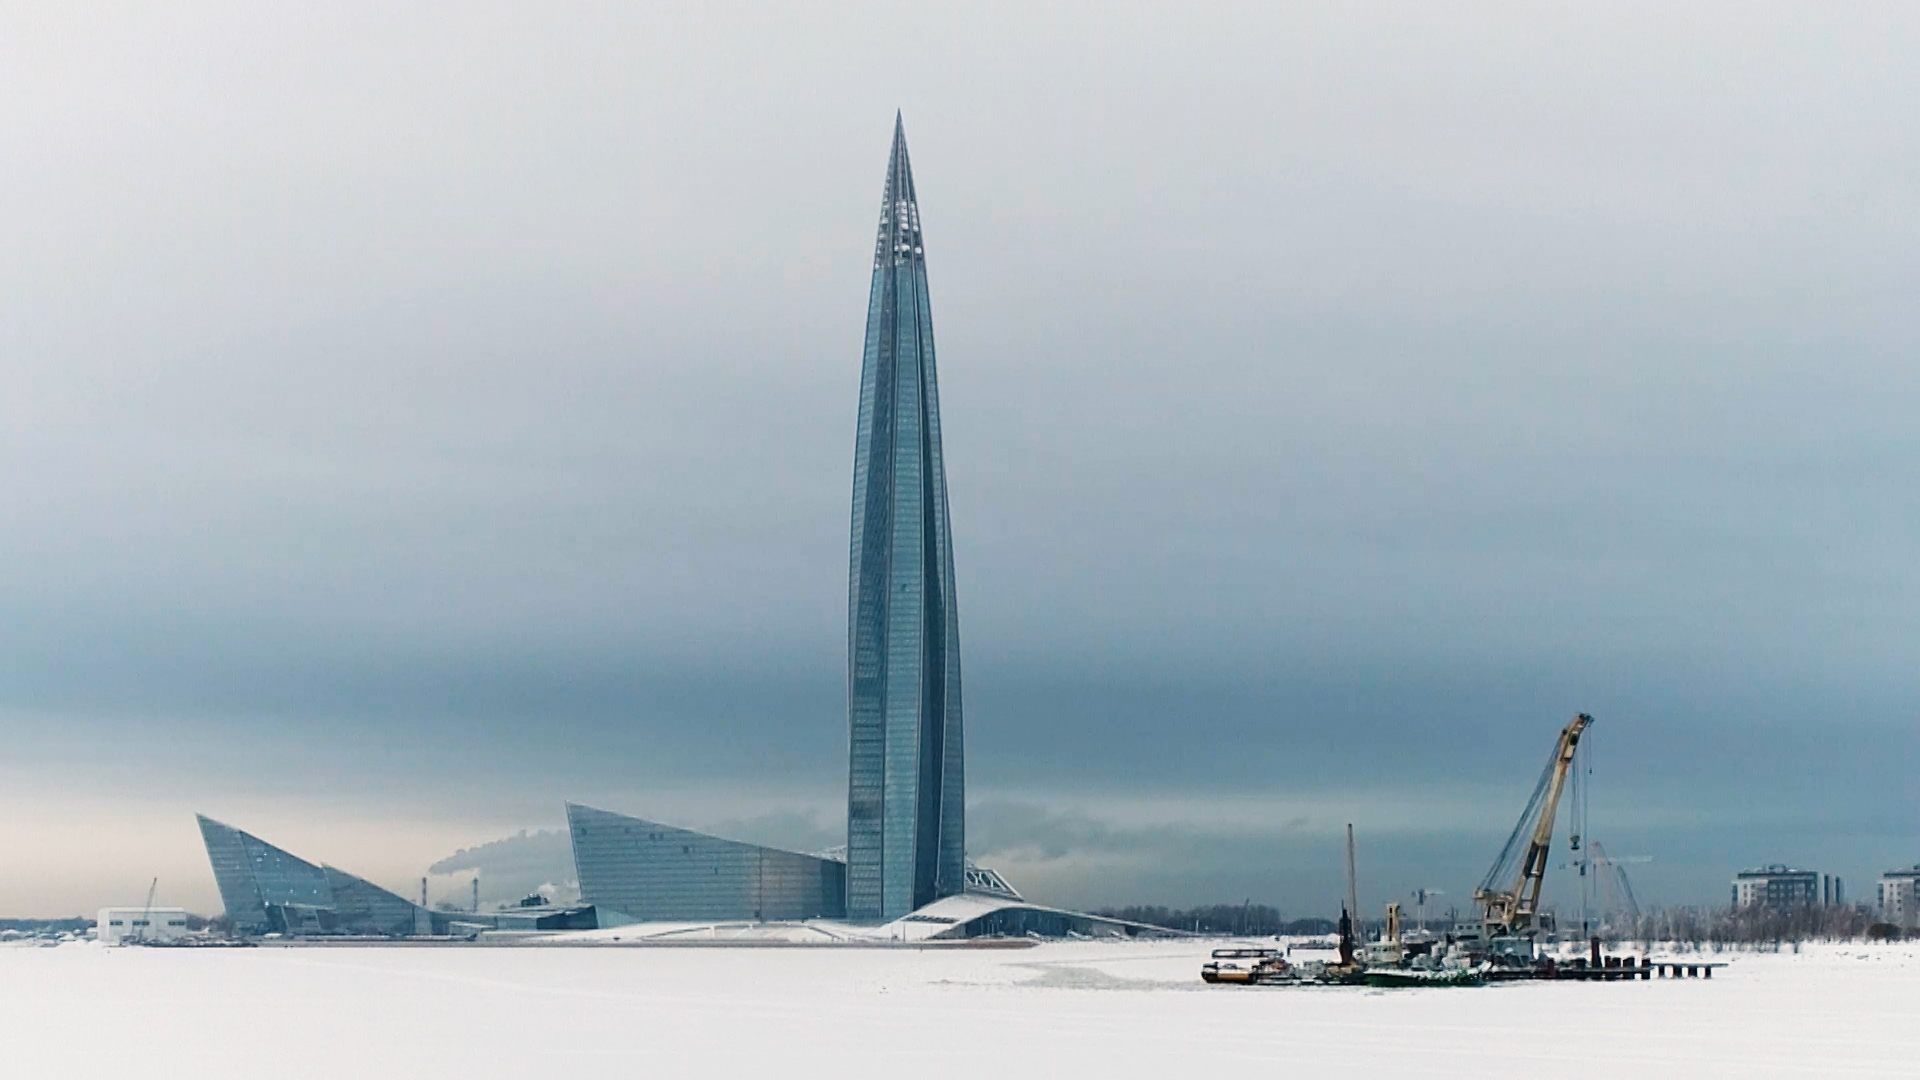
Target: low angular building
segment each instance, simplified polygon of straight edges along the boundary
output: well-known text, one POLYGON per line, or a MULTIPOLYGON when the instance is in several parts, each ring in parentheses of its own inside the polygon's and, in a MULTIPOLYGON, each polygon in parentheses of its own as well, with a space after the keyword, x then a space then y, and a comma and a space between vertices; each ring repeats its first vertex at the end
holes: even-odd
POLYGON ((227 917, 241 933, 330 934, 397 936, 435 933, 433 915, 423 907, 354 875, 329 866, 313 864, 255 836, 202 815, 196 816, 227 917))
POLYGON ((569 802, 566 809, 576 871, 584 903, 593 904, 602 927, 637 922, 845 919, 847 864, 842 860, 749 844, 569 802))
POLYGON ((964 863, 961 890, 880 925, 852 915, 847 899, 848 864, 839 852, 808 855, 739 841, 576 804, 566 808, 582 902, 592 906, 600 928, 630 927, 633 941, 670 940, 696 932, 702 941, 790 940, 791 924, 806 923, 826 941, 911 941, 981 937, 1103 937, 1174 936, 1163 929, 1030 904, 995 870, 964 863))
MULTIPOLYGON (((644 923, 802 922, 807 920, 869 922, 851 917, 846 895, 848 865, 842 852, 807 854, 747 843, 569 802, 566 809, 582 903, 591 905, 602 928, 644 923)), ((963 891, 902 917, 930 933, 946 928, 956 937, 1017 926, 1021 935, 1036 926, 1073 927, 1072 933, 1094 933, 1088 927, 1110 921, 1033 907, 996 871, 966 862, 962 872, 963 891), (939 904, 964 899, 949 916, 939 904)))
POLYGON ((314 864, 255 836, 202 815, 196 816, 227 917, 241 935, 323 936, 328 935, 389 937, 466 935, 484 929, 587 929, 596 925, 591 909, 540 910, 493 913, 435 912, 368 881, 331 866, 314 864))
POLYGON ((631 941, 672 941, 693 934, 703 941, 807 940, 825 942, 900 942, 981 937, 1103 937, 1178 936, 1174 931, 1030 904, 997 872, 968 862, 963 867, 963 890, 882 924, 849 918, 846 896, 847 865, 840 853, 803 854, 728 839, 571 803, 566 816, 584 903, 571 907, 518 907, 485 912, 433 911, 345 871, 306 860, 251 834, 201 815, 197 818, 227 916, 242 936, 469 937, 487 931, 571 931, 631 927, 631 941))

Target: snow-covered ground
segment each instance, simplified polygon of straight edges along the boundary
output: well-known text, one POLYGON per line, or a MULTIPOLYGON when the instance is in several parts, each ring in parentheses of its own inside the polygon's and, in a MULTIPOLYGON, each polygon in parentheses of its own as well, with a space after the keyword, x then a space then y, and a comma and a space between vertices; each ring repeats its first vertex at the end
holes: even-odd
POLYGON ((1299 1076, 1354 1069, 1353 1076, 1698 1077, 1920 1076, 1920 947, 1811 946, 1801 953, 1707 955, 1732 962, 1710 980, 1506 985, 1474 989, 1371 990, 1205 987, 1196 973, 1212 942, 1053 943, 1023 950, 715 948, 359 947, 168 950, 72 945, 0 948, 0 1076, 30 1078, 418 1077, 898 1077, 1299 1076))

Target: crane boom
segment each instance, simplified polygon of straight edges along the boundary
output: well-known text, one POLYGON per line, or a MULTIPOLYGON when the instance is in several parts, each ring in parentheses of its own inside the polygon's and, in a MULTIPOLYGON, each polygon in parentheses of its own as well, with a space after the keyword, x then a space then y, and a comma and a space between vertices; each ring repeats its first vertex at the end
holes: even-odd
POLYGON ((157 886, 157 875, 152 881, 145 902, 138 930, 132 936, 137 940, 144 940, 148 935, 151 924, 151 914, 157 886))
POLYGON ((1637 925, 1641 913, 1622 863, 1629 861, 1647 861, 1645 857, 1616 858, 1609 856, 1603 845, 1596 841, 1592 845, 1595 855, 1592 861, 1600 870, 1602 884, 1607 893, 1609 905, 1628 920, 1628 930, 1637 925))
POLYGON ((1499 858, 1474 894, 1474 901, 1481 906, 1487 935, 1517 933, 1531 928, 1537 915, 1557 808, 1569 774, 1581 734, 1594 720, 1582 712, 1565 726, 1558 737, 1555 748, 1527 806, 1499 858), (1519 847, 1522 837, 1528 838, 1523 856, 1519 847), (1511 885, 1502 888, 1510 876, 1511 885))

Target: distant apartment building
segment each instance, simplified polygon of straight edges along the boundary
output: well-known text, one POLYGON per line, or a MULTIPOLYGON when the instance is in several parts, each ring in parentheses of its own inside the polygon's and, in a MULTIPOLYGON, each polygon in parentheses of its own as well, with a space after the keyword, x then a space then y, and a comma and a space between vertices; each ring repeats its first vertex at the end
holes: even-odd
POLYGON ((1882 920, 1908 930, 1920 928, 1920 863, 1910 868, 1890 871, 1882 875, 1878 888, 1878 907, 1882 920))
MULTIPOLYGON (((1742 871, 1734 877, 1732 885, 1732 902, 1735 909, 1763 908, 1772 911, 1783 911, 1816 906, 1823 902, 1823 883, 1819 872, 1790 868, 1784 865, 1774 864, 1761 868, 1742 871)), ((1826 885, 1830 898, 1833 885, 1830 880, 1826 885)))

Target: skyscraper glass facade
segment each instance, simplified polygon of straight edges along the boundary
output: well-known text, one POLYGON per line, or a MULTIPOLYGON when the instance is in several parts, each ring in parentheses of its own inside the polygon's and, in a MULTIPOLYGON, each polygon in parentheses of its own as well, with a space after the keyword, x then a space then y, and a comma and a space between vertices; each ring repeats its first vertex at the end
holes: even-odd
POLYGON ((849 616, 850 767, 847 860, 847 917, 856 921, 887 921, 963 889, 965 861, 961 678, 947 494, 943 462, 932 324, 920 218, 902 123, 897 118, 877 234, 863 362, 852 503, 849 616))

